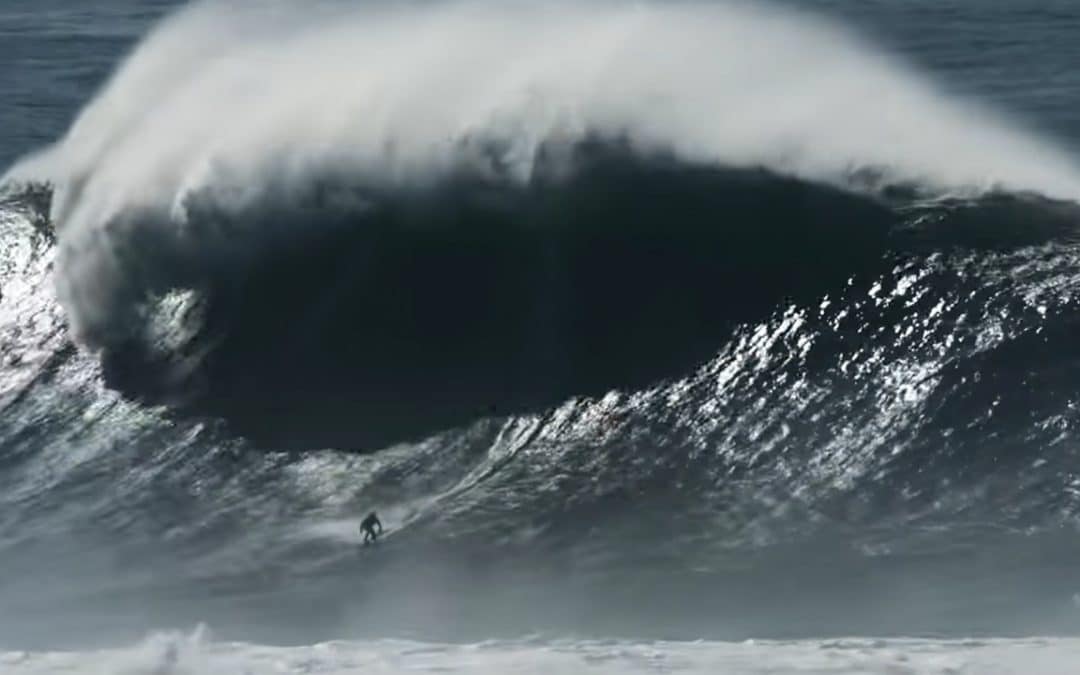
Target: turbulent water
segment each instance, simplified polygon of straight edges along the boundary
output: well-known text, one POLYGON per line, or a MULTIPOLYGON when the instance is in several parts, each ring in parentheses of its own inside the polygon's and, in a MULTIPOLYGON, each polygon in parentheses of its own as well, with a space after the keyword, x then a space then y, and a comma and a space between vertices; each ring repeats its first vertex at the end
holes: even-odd
POLYGON ((0 16, 0 159, 10 165, 0 190, 0 663, 6 672, 396 672, 421 668, 535 672, 1071 672, 1080 624, 1080 397, 1080 236, 1080 8, 1061 2, 563 3, 166 2, 9 1, 0 16), (375 547, 358 547, 357 518, 375 507, 391 534, 375 547))

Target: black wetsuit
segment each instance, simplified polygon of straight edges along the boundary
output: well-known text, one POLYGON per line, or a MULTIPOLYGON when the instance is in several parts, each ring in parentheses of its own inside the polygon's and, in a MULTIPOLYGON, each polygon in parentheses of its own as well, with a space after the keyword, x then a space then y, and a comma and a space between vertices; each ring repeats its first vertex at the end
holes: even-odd
POLYGON ((363 543, 367 543, 376 541, 378 535, 382 534, 383 528, 376 514, 372 512, 361 523, 360 528, 363 533, 363 543), (374 531, 377 526, 378 532, 374 531))

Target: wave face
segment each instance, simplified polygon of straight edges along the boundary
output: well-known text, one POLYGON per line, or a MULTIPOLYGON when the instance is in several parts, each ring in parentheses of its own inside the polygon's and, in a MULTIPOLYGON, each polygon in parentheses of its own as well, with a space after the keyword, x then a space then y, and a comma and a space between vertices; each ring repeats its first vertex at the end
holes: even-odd
POLYGON ((1079 174, 1069 157, 973 105, 954 101, 843 31, 804 16, 731 5, 440 5, 385 8, 209 2, 166 19, 135 51, 59 142, 13 167, 0 206, 0 370, 0 552, 6 565, 0 601, 19 615, 0 629, 24 646, 60 629, 90 642, 156 625, 209 621, 227 637, 295 643, 337 636, 481 639, 536 631, 657 638, 1075 631, 1076 442, 1079 174), (376 504, 393 532, 371 556, 356 551, 354 514, 376 504))

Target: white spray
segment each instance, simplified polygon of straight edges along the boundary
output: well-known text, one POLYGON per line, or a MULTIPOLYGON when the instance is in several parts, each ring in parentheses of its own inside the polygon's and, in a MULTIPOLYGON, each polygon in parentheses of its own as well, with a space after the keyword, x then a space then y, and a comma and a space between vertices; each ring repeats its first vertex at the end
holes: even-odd
POLYGON ((165 228, 167 236, 182 239, 187 217, 185 198, 194 191, 209 192, 224 206, 242 207, 316 172, 345 171, 356 180, 391 187, 438 179, 465 161, 470 139, 496 138, 506 145, 510 179, 528 181, 539 145, 554 138, 572 141, 587 134, 621 136, 639 151, 666 150, 688 161, 763 168, 815 181, 849 186, 852 174, 868 168, 894 181, 968 193, 991 189, 1026 190, 1069 199, 1080 197, 1080 173, 1069 157, 974 105, 956 102, 842 30, 801 15, 725 3, 501 3, 482 1, 349 7, 297 1, 252 2, 200 2, 166 21, 138 48, 60 142, 15 166, 7 180, 44 179, 56 185, 53 214, 61 235, 59 290, 77 333, 84 324, 102 322, 115 306, 115 244, 100 246, 137 228, 165 228))

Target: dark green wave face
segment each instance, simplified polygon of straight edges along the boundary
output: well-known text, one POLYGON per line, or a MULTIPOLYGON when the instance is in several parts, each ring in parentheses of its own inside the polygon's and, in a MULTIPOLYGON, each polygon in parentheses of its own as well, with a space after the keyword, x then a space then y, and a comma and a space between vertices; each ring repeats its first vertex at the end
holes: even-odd
MULTIPOLYGON (((0 201, 0 649, 95 647, 138 638, 148 630, 209 623, 219 638, 296 645, 349 637, 476 641, 532 635, 663 640, 775 638, 1072 635, 1079 630, 1077 397, 1080 206, 1059 194, 1062 184, 952 191, 867 160, 838 177, 730 162, 680 146, 683 130, 649 130, 669 143, 640 144, 633 127, 542 139, 526 179, 513 169, 520 140, 511 133, 467 135, 450 144, 460 162, 416 182, 375 178, 345 162, 263 173, 245 201, 228 182, 202 184, 163 206, 141 172, 114 185, 119 139, 89 158, 61 142, 41 164, 16 158, 57 139, 169 3, 13 2, 0 13, 0 103, 0 157, 16 166, 0 201), (361 548, 358 520, 374 508, 388 531, 379 544, 361 548), (52 185, 20 180, 46 164, 52 185)), ((1079 92, 1066 68, 1080 48, 1062 37, 1080 16, 1068 3, 856 3, 821 0, 806 10, 858 27, 867 59, 883 50, 902 54, 925 71, 894 82, 936 81, 935 102, 964 96, 1017 117, 1015 124, 986 126, 987 158, 1009 157, 1008 148, 1048 148, 1046 157, 1074 163, 1079 92)), ((911 159, 912 140, 888 135, 875 155, 955 166, 954 145, 911 159)), ((1007 175, 1057 175, 1058 164, 1013 174, 1043 155, 1025 154, 1000 170, 1007 175)), ((158 124, 152 116, 114 130, 122 138, 158 124)), ((318 5, 337 18, 354 9, 318 5)), ((72 129, 98 129, 92 114, 72 129)), ((779 31, 804 21, 784 14, 779 31)))

